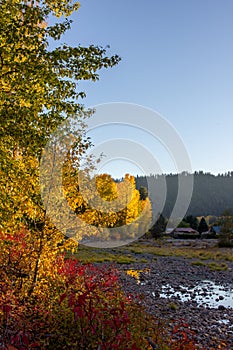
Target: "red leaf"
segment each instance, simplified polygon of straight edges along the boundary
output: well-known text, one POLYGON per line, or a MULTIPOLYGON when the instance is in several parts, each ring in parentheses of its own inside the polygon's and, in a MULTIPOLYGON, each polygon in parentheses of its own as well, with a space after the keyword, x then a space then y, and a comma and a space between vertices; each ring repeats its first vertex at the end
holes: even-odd
POLYGON ((4 305, 3 307, 3 311, 7 313, 5 314, 9 314, 12 309, 13 308, 9 305, 4 305))
POLYGON ((60 303, 66 298, 67 294, 65 293, 63 293, 60 297, 60 303))

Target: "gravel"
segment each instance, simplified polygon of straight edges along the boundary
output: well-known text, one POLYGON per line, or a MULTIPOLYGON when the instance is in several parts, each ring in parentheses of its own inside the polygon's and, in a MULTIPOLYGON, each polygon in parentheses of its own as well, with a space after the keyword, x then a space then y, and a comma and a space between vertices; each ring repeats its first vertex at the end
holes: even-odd
POLYGON ((120 266, 120 279, 124 290, 134 295, 144 295, 142 302, 148 311, 158 317, 167 321, 171 327, 177 324, 178 320, 182 320, 189 325, 190 330, 194 332, 196 346, 195 349, 219 349, 220 342, 225 343, 221 349, 233 350, 233 277, 232 272, 233 266, 233 262, 227 262, 228 270, 224 271, 213 271, 205 266, 192 265, 192 260, 179 257, 159 257, 156 261, 149 263, 136 263, 120 266), (131 269, 136 270, 144 270, 140 274, 140 282, 124 272, 131 269), (203 286, 202 281, 207 281, 203 286))

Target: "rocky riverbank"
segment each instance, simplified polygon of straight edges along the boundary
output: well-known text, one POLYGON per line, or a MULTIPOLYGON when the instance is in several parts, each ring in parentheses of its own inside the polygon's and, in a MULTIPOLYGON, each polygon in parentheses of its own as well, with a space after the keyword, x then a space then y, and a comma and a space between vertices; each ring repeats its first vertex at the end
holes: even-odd
POLYGON ((206 266, 193 264, 192 259, 187 259, 180 257, 158 257, 156 261, 144 264, 136 263, 120 266, 120 277, 124 290, 134 295, 142 294, 144 297, 141 302, 145 305, 148 311, 160 318, 169 322, 168 326, 173 327, 177 322, 177 320, 182 320, 189 325, 190 329, 194 334, 196 346, 195 349, 219 349, 221 344, 221 349, 233 349, 233 262, 226 262, 227 270, 218 271, 212 270, 206 266), (127 270, 140 271, 139 276, 139 280, 126 273, 127 270))

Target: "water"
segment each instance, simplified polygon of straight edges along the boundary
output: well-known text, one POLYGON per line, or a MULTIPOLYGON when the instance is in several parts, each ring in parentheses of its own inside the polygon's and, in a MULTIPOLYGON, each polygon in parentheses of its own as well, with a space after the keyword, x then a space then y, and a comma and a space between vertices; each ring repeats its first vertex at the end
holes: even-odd
MULTIPOLYGON (((220 324, 229 325, 230 324, 230 320, 226 319, 220 319, 222 320, 218 320, 219 325, 220 324)), ((230 327, 233 327, 233 325, 230 325, 230 327)))
MULTIPOLYGON (((208 280, 205 280, 199 283, 198 283, 192 288, 181 286, 179 291, 175 291, 173 287, 168 284, 163 286, 160 295, 161 298, 169 298, 173 296, 178 297, 182 301, 192 301, 192 300, 196 301, 199 306, 208 306, 212 308, 217 308, 221 305, 227 308, 233 308, 233 292, 232 288, 228 287, 224 287, 220 285, 218 285, 213 282, 208 280)), ((152 291, 152 295, 154 294, 152 291)))

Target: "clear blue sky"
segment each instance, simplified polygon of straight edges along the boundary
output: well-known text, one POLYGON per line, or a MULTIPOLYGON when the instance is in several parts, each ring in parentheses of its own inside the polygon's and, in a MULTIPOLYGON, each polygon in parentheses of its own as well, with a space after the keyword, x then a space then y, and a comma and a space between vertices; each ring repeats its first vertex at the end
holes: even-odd
MULTIPOLYGON (((87 45, 94 44, 103 46, 110 45, 109 53, 121 55, 122 60, 117 67, 100 72, 100 81, 96 83, 82 83, 79 87, 87 92, 87 98, 83 101, 86 107, 108 102, 130 102, 154 109, 167 119, 175 128, 183 140, 191 159, 193 170, 200 170, 207 171, 217 174, 233 169, 233 0, 148 0, 144 1, 134 0, 83 0, 79 11, 71 17, 74 21, 71 31, 61 40, 71 45, 87 45)), ((163 172, 174 171, 167 166, 163 172)))

